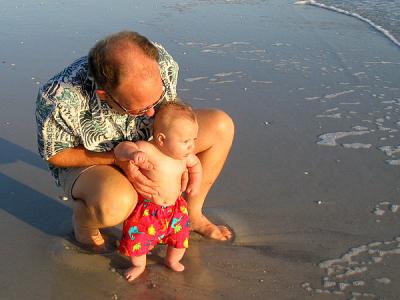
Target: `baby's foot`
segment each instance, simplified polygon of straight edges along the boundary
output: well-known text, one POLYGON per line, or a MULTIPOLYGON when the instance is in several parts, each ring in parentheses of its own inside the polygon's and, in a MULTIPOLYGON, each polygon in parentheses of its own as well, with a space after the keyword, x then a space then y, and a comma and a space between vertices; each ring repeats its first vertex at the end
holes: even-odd
POLYGON ((179 262, 172 262, 174 263, 169 262, 165 262, 166 266, 167 266, 174 271, 178 272, 182 272, 185 268, 184 265, 179 262))
POLYGON ((128 269, 124 272, 124 277, 130 282, 137 278, 140 275, 144 272, 145 268, 144 266, 142 267, 136 267, 134 266, 128 269))

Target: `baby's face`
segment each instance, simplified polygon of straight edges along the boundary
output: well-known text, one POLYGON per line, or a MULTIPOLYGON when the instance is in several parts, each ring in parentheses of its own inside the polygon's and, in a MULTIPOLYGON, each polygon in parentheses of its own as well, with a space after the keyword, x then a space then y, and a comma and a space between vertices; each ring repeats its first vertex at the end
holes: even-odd
POLYGON ((163 132, 165 135, 165 139, 163 144, 162 151, 167 155, 175 159, 184 159, 192 154, 195 148, 195 142, 197 138, 198 130, 198 126, 197 122, 187 119, 180 119, 174 121, 171 127, 164 129, 163 132))

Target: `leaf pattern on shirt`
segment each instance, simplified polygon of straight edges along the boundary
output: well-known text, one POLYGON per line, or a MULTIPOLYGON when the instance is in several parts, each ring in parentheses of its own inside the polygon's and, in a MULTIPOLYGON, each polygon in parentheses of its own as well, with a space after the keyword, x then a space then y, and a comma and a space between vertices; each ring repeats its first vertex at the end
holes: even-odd
MULTIPOLYGON (((40 88, 36 102, 37 137, 39 154, 46 160, 67 148, 75 147, 80 145, 91 151, 102 152, 111 150, 115 145, 124 140, 148 140, 152 135, 152 118, 144 116, 134 118, 130 116, 117 114, 105 102, 101 102, 95 92, 96 86, 88 71, 88 59, 87 56, 78 59, 53 77, 40 88)), ((160 73, 166 89, 165 101, 170 101, 176 99, 176 88, 179 68, 177 64, 164 48, 160 44, 154 43, 159 51, 159 57, 160 73)), ((64 170, 49 165, 50 170, 59 185, 59 172, 64 170)))

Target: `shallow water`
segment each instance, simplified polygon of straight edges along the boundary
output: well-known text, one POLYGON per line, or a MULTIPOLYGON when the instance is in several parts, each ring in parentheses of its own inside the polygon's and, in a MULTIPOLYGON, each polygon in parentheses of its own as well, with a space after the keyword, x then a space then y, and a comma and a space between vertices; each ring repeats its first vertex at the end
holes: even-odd
MULTIPOLYGON (((91 1, 48 2, 2 1, 0 22, 2 47, 0 51, 0 97, 3 108, 0 112, 0 181, 2 235, 7 242, 0 252, 5 271, 1 276, 1 299, 55 299, 88 298, 102 299, 129 298, 140 295, 157 299, 178 297, 177 290, 200 299, 238 299, 250 296, 254 299, 301 299, 321 295, 317 290, 341 291, 339 284, 325 289, 324 282, 340 282, 326 276, 326 269, 317 265, 321 262, 340 258, 352 249, 377 242, 389 242, 398 236, 399 212, 389 209, 399 204, 398 172, 399 120, 399 79, 400 50, 383 36, 358 20, 314 7, 293 5, 292 1, 175 1, 164 4, 154 1, 143 3, 124 1, 116 5, 91 1), (115 272, 127 264, 118 257, 85 257, 67 245, 64 238, 70 230, 70 202, 60 200, 61 193, 56 188, 37 154, 33 112, 35 96, 39 85, 76 58, 86 53, 96 40, 106 34, 127 28, 136 30, 163 44, 180 64, 180 80, 178 85, 180 97, 197 107, 217 107, 226 111, 235 119, 237 135, 229 160, 206 204, 205 212, 216 221, 229 224, 236 232, 234 244, 221 244, 203 240, 195 236, 185 259, 188 271, 183 274, 170 273, 159 264, 163 252, 153 254, 148 272, 137 284, 129 285, 115 272), (20 281, 21 271, 25 265, 31 266, 30 280, 20 281), (321 144, 321 136, 330 137, 329 143, 321 144)), ((350 282, 365 281, 364 285, 348 285, 342 292, 349 297, 355 292, 369 293, 390 299, 398 294, 398 254, 387 255, 358 277, 346 278, 350 282)), ((368 246, 370 250, 387 248, 368 246)))
POLYGON ((356 13, 361 16, 371 21, 389 31, 391 35, 395 37, 397 41, 400 41, 400 0, 357 0, 353 1, 331 0, 318 0, 317 2, 327 5, 336 7, 352 13, 356 13))

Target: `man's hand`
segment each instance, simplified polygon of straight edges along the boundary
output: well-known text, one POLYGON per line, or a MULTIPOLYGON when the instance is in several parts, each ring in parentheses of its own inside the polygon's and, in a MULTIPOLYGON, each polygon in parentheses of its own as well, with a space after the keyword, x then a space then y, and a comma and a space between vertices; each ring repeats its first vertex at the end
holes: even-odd
POLYGON ((200 179, 201 177, 196 174, 190 174, 189 179, 189 181, 186 189, 186 193, 189 195, 196 195, 200 190, 200 186, 201 182, 200 179))
POLYGON ((181 179, 181 192, 185 192, 187 188, 187 186, 189 179, 188 170, 185 170, 185 172, 183 172, 181 179))
MULTIPOLYGON (((193 154, 187 157, 187 175, 186 175, 185 183, 186 193, 191 196, 196 194, 200 191, 202 174, 202 169, 200 161, 196 155, 193 154)), ((182 177, 181 183, 183 183, 184 179, 184 174, 182 177)))
POLYGON ((147 198, 152 199, 154 195, 159 195, 157 190, 158 186, 149 179, 140 171, 138 166, 131 160, 128 161, 123 161, 117 164, 123 171, 128 179, 130 181, 137 192, 147 198))

